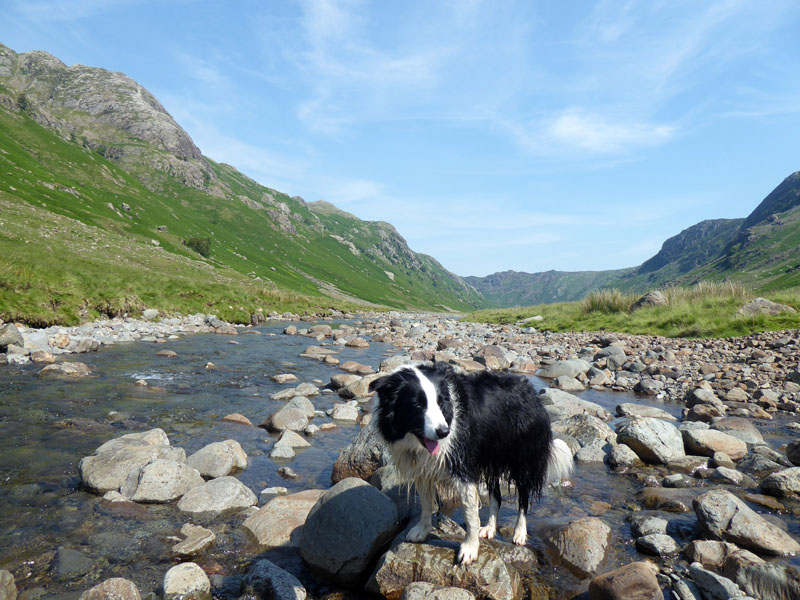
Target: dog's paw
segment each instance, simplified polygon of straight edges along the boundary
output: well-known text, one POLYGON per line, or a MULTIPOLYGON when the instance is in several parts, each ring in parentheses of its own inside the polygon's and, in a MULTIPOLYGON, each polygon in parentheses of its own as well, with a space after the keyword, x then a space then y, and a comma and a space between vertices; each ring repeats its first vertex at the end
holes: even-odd
POLYGON ((479 528, 479 538, 493 539, 496 533, 496 527, 493 525, 487 525, 479 528))
POLYGON ((422 523, 417 523, 409 532, 406 537, 406 541, 413 542, 423 542, 427 537, 430 531, 429 527, 422 523))
POLYGON ((478 545, 476 542, 474 545, 465 543, 460 545, 456 560, 457 564, 468 565, 474 562, 478 555, 478 545))
POLYGON ((515 531, 512 540, 515 545, 524 546, 527 542, 527 531, 515 531))

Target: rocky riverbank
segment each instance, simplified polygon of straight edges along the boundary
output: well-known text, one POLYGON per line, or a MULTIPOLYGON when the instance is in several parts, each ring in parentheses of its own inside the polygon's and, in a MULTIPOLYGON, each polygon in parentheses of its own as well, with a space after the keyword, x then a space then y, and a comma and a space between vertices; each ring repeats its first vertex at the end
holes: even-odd
MULTIPOLYGON (((161 589, 167 599, 185 594, 231 598, 265 595, 291 598, 324 597, 326 584, 356 596, 364 591, 390 598, 479 598, 569 597, 586 592, 592 598, 710 598, 800 598, 797 554, 800 550, 800 446, 797 423, 800 351, 797 331, 766 333, 733 340, 676 340, 656 337, 601 334, 551 334, 524 327, 471 324, 436 315, 374 314, 348 325, 311 324, 286 327, 284 336, 306 336, 309 344, 299 356, 326 364, 334 371, 329 383, 296 380, 288 373, 272 374, 284 389, 272 397, 281 404, 260 425, 279 435, 269 453, 286 477, 294 476, 293 457, 331 426, 360 421, 361 431, 332 467, 333 488, 287 494, 277 488, 263 490, 260 509, 256 495, 236 478, 249 459, 235 440, 221 439, 188 456, 159 430, 119 437, 80 461, 83 488, 103 495, 107 504, 175 503, 188 522, 173 552, 180 564, 167 572, 161 589), (405 543, 403 530, 416 507, 369 429, 368 383, 382 372, 411 360, 447 361, 465 370, 507 370, 544 377, 550 386, 539 393, 553 419, 553 428, 572 448, 578 463, 575 484, 550 493, 545 509, 532 509, 530 546, 519 548, 500 540, 482 541, 480 562, 466 568, 451 565, 463 529, 443 514, 433 535, 423 544, 405 543), (264 559, 252 562, 245 573, 222 576, 211 571, 202 559, 213 543, 214 515, 237 513, 243 532, 264 559), (391 344, 397 351, 378 366, 337 359, 342 349, 365 347, 371 340, 391 344), (578 396, 585 390, 626 393, 612 411, 578 396), (618 489, 632 492, 591 499, 590 489, 618 489), (301 561, 317 583, 295 568, 301 561), (342 401, 322 404, 335 391, 342 401), (632 391, 642 402, 629 402, 632 391)), ((144 321, 138 338, 156 341, 193 330, 240 333, 241 329, 213 326, 203 314, 156 333, 144 321)), ((86 594, 86 598, 139 597, 132 583, 112 578, 86 594)), ((51 349, 58 334, 70 337, 63 349, 79 348, 78 331, 53 331, 41 337, 51 349)), ((230 415, 224 418, 248 425, 255 415, 230 415)), ((124 325, 102 330, 128 336, 124 325)), ((0 587, 9 583, 9 574, 0 572, 0 587)))

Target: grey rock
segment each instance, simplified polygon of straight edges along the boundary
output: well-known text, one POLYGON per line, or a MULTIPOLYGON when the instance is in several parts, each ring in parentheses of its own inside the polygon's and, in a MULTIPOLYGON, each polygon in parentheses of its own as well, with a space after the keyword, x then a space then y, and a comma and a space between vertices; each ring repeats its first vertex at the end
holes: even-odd
POLYGON ((147 321, 151 321, 157 318, 159 314, 159 311, 153 308, 144 310, 142 314, 142 318, 147 321))
MULTIPOLYGON (((132 581, 122 578, 110 578, 81 594, 78 600, 140 600, 141 597, 136 586, 132 581)), ((7 599, 0 592, 0 598, 7 599)))
POLYGON ((211 600, 211 584, 208 577, 200 566, 192 562, 187 562, 175 566, 168 570, 164 577, 163 586, 164 600, 178 600, 184 598, 191 598, 195 600, 211 600))
POLYGON ((594 578, 589 585, 588 595, 591 600, 663 600, 663 594, 656 575, 658 568, 648 561, 641 561, 628 564, 594 578))
POLYGON ((266 504, 246 519, 242 526, 249 539, 258 547, 259 551, 265 551, 274 548, 298 548, 300 535, 308 514, 323 494, 325 490, 306 490, 297 493, 273 498, 266 504))
POLYGON ((584 578, 595 574, 605 560, 611 533, 610 527, 601 520, 593 517, 584 517, 563 524, 543 525, 540 532, 542 538, 558 562, 562 563, 571 573, 580 578, 584 578))
POLYGON ((684 457, 684 446, 681 434, 675 426, 663 420, 647 417, 634 418, 619 429, 617 436, 617 442, 627 444, 643 461, 648 463, 665 464, 676 458, 684 457))
POLYGON ((368 480, 376 470, 388 461, 388 453, 374 427, 370 425, 362 428, 351 443, 341 451, 333 466, 331 480, 335 483, 349 477, 357 477, 368 480))
POLYGON ((629 403, 624 403, 616 406, 616 414, 620 417, 646 417, 657 418, 669 421, 677 421, 676 417, 661 409, 654 407, 639 404, 629 403))
POLYGON ((92 568, 94 563, 91 559, 81 552, 71 548, 63 547, 59 547, 56 552, 53 562, 53 569, 58 576, 62 578, 72 578, 79 577, 88 573, 92 568))
POLYGON ((711 425, 711 429, 718 430, 738 438, 746 443, 751 445, 764 444, 764 440, 761 434, 749 419, 738 417, 725 417, 715 421, 711 425))
POLYGON ((349 478, 338 482, 322 496, 308 515, 300 537, 300 553, 306 565, 319 576, 344 584, 353 584, 363 577, 363 572, 387 546, 399 529, 397 510, 394 501, 361 479, 349 478))
POLYGON ((756 598, 775 600, 795 600, 800 597, 800 571, 797 567, 776 562, 766 562, 752 553, 744 550, 731 553, 725 560, 723 574, 734 582, 751 597, 756 598))
POLYGON ((774 496, 783 497, 790 497, 800 495, 800 467, 794 467, 773 473, 765 478, 761 483, 761 489, 766 493, 774 496))
POLYGON ((718 539, 731 542, 743 548, 774 555, 784 555, 800 552, 800 544, 785 532, 750 509, 745 503, 729 492, 721 490, 713 490, 695 499, 693 505, 700 528, 718 539))
POLYGON ((610 445, 604 441, 596 438, 592 441, 578 450, 578 451, 574 456, 575 461, 581 463, 587 463, 596 462, 603 463, 606 459, 607 451, 610 450, 610 445))
POLYGON ((639 552, 650 555, 663 557, 676 555, 680 552, 680 548, 675 540, 668 535, 655 533, 643 536, 636 539, 636 547, 639 552))
POLYGON ((146 432, 126 435, 110 440, 98 448, 93 455, 83 458, 78 465, 83 485, 97 493, 119 490, 126 481, 129 473, 133 470, 141 468, 158 458, 179 462, 185 460, 185 452, 179 448, 171 447, 164 430, 156 429, 146 432))
POLYGON ((615 443, 617 439, 616 435, 605 422, 596 417, 586 414, 577 414, 553 424, 553 431, 559 433, 568 435, 578 440, 583 446, 595 439, 599 439, 611 443, 615 443))
POLYGON ((757 482, 747 475, 734 469, 723 467, 718 467, 711 472, 711 479, 715 481, 748 488, 753 488, 757 487, 757 482))
POLYGON ((795 440, 788 444, 786 450, 786 454, 788 459, 791 463, 795 465, 800 466, 800 440, 795 440))
POLYGON ((641 461, 636 453, 626 444, 622 443, 619 443, 612 447, 608 454, 608 464, 614 469, 626 469, 642 463, 641 461))
POLYGON ((475 600, 474 594, 464 589, 453 587, 444 587, 425 582, 413 582, 404 589, 400 600, 475 600))
POLYGON ((130 471, 125 482, 120 489, 121 494, 136 502, 153 503, 166 503, 179 498, 193 488, 203 484, 203 478, 197 470, 183 463, 157 458, 148 464, 130 471))
POLYGON ((664 306, 668 304, 668 300, 661 291, 657 290, 649 292, 637 300, 632 306, 632 310, 635 310, 646 307, 664 306))
POLYGON ((188 457, 185 461, 187 465, 198 470, 204 478, 214 478, 228 475, 235 470, 240 470, 247 467, 247 455, 236 440, 224 440, 226 441, 212 443, 207 445, 188 457))
POLYGON ((10 323, 0 325, 0 352, 5 353, 7 350, 9 345, 15 345, 20 347, 24 347, 25 343, 22 335, 14 324, 10 323))
POLYGON ((635 538, 655 534, 666 534, 668 522, 666 519, 646 514, 634 514, 631 518, 631 530, 632 534, 635 538))
POLYGON ((260 425, 272 431, 282 431, 286 429, 290 429, 294 431, 300 431, 308 425, 308 417, 306 411, 292 406, 286 405, 268 417, 266 421, 260 425))
POLYGON ((555 378, 551 381, 550 386, 567 392, 577 392, 585 390, 585 386, 579 381, 576 378, 562 375, 555 378))
POLYGON ((573 415, 586 413, 606 421, 611 419, 611 414, 598 404, 584 400, 565 391, 553 388, 545 388, 539 391, 538 397, 546 407, 554 407, 559 417, 568 417, 573 415))
POLYGON ((784 312, 795 313, 795 309, 790 306, 777 303, 764 298, 758 297, 742 306, 736 313, 743 316, 772 315, 780 314, 784 312))
POLYGON ((556 361, 550 365, 546 366, 539 371, 537 375, 544 378, 556 378, 560 376, 575 377, 588 371, 591 366, 588 362, 578 359, 573 360, 568 360, 556 361))
POLYGON ((0 570, 0 600, 15 600, 17 596, 17 589, 13 575, 8 571, 4 570, 0 570))
POLYGON ((724 577, 704 568, 698 563, 691 563, 689 570, 690 576, 700 590, 705 600, 728 600, 734 598, 743 598, 745 595, 734 582, 724 577))
POLYGON ((229 476, 223 476, 206 482, 188 491, 177 504, 177 508, 184 512, 197 515, 217 515, 231 511, 241 510, 257 504, 257 498, 254 493, 236 478, 229 476))
POLYGON ((179 558, 184 559, 201 554, 207 550, 212 545, 216 539, 216 535, 210 530, 205 528, 187 523, 181 529, 181 533, 186 539, 172 546, 172 553, 179 558))
POLYGON ((747 446, 745 442, 731 435, 715 430, 710 429, 708 430, 685 430, 682 432, 684 444, 687 452, 692 454, 711 457, 716 452, 723 452, 736 461, 747 455, 747 446))
POLYGON ((307 594, 305 589, 299 580, 291 574, 268 560, 262 559, 255 563, 244 577, 243 584, 245 597, 262 598, 269 598, 273 600, 305 600, 307 594))
MULTIPOLYGON (((390 549, 381 558, 366 586, 366 591, 397 600, 412 583, 420 581, 442 587, 456 587, 466 590, 479 598, 490 600, 518 600, 523 594, 522 581, 508 554, 503 551, 508 545, 497 542, 490 543, 482 542, 476 561, 467 566, 454 567, 455 556, 460 542, 464 540, 464 530, 446 517, 442 517, 424 544, 405 542, 405 531, 396 537, 390 549)), ((529 566, 537 564, 534 554, 529 549, 523 562, 529 566)))

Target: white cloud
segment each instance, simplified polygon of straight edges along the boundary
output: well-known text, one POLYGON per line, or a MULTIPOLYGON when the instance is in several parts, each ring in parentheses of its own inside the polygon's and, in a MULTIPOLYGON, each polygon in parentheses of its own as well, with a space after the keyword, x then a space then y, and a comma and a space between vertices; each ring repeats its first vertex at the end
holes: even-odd
POLYGON ((578 109, 568 109, 555 115, 545 128, 545 138, 560 145, 578 148, 599 153, 614 153, 623 152, 631 148, 659 145, 668 141, 675 135, 675 127, 668 125, 657 125, 645 123, 617 121, 600 116, 589 114, 578 109))

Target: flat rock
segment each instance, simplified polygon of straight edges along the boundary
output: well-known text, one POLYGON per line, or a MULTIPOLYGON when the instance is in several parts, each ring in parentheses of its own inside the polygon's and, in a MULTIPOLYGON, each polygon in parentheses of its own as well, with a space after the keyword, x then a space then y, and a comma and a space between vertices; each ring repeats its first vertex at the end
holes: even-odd
POLYGON ((693 505, 700 528, 716 538, 736 544, 742 548, 773 555, 784 555, 800 552, 800 544, 788 534, 756 513, 734 495, 724 490, 714 490, 701 496, 694 501, 693 505))
POLYGON ((553 424, 552 428, 554 432, 569 435, 577 440, 583 445, 590 443, 593 439, 598 439, 612 443, 616 441, 617 436, 605 422, 598 418, 588 414, 577 414, 561 420, 553 424))
POLYGON ((488 542, 481 540, 477 561, 467 566, 454 567, 455 558, 460 544, 464 538, 464 530, 446 517, 442 517, 424 543, 405 542, 406 531, 396 537, 390 549, 380 559, 366 586, 367 591, 380 595, 389 600, 400 600, 405 590, 414 582, 423 582, 442 587, 455 587, 466 590, 478 598, 502 600, 520 600, 524 591, 521 579, 517 571, 499 550, 501 546, 497 541, 488 542))
POLYGON ((576 396, 565 391, 553 388, 543 388, 538 395, 539 398, 546 407, 551 407, 558 412, 559 417, 568 417, 573 415, 586 413, 608 422, 612 416, 609 412, 598 404, 584 400, 576 396))
POLYGON ((661 409, 655 407, 632 403, 623 403, 616 406, 616 414, 620 417, 646 417, 657 418, 669 421, 677 421, 676 417, 661 409))
POLYGON ((764 298, 758 297, 742 306, 736 313, 743 316, 772 315, 776 315, 784 312, 795 313, 795 309, 790 306, 773 302, 764 298))
POLYGON ((192 489, 183 496, 177 505, 178 510, 192 514, 203 515, 217 515, 231 511, 241 510, 257 504, 257 498, 254 493, 235 477, 223 476, 206 482, 192 489))
POLYGON ((676 555, 680 553, 680 548, 675 540, 669 535, 659 533, 655 533, 642 536, 636 539, 636 549, 640 552, 650 555, 663 557, 676 555))
POLYGON ((698 455, 707 456, 713 456, 715 452, 723 452, 729 456, 732 460, 737 461, 747 455, 747 444, 738 438, 721 431, 709 429, 707 430, 682 430, 684 444, 687 452, 698 455))
POLYGON ((564 360, 556 361, 551 364, 544 367, 537 372, 537 376, 545 378, 556 378, 560 376, 565 376, 574 378, 581 374, 586 373, 592 365, 588 362, 580 359, 564 360))
POLYGON ((248 517, 242 525, 249 539, 258 547, 259 551, 265 551, 276 547, 289 548, 299 548, 299 541, 302 528, 310 511, 326 490, 306 490, 293 494, 275 497, 257 511, 248 517))
POLYGON ((181 559, 186 559, 203 553, 213 544, 216 539, 216 535, 210 530, 202 527, 187 523, 181 528, 180 533, 186 539, 172 546, 172 554, 181 559))

